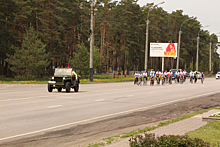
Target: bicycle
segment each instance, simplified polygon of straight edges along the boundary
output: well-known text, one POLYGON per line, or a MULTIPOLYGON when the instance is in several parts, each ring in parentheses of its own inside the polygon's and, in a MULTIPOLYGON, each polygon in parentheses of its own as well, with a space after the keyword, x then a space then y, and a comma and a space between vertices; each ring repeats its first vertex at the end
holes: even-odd
POLYGON ((142 81, 141 78, 138 78, 138 84, 136 85, 141 86, 142 81))
POLYGON ((170 75, 168 79, 169 79, 169 84, 172 84, 172 77, 170 75))
POLYGON ((167 85, 169 81, 168 82, 168 77, 167 75, 165 79, 166 83, 167 85))
POLYGON ((134 82, 134 86, 136 83, 138 86, 138 78, 135 78, 134 82))
POLYGON ((201 78, 201 82, 203 85, 204 78, 201 78))
POLYGON ((145 77, 144 77, 143 81, 143 85, 147 85, 147 81, 145 77))
POLYGON ((180 78, 179 83, 182 84, 183 84, 184 80, 183 76, 180 76, 180 78))
POLYGON ((198 82, 197 81, 197 77, 195 75, 194 79, 194 83, 198 82))
POLYGON ((160 79, 161 78, 157 77, 157 85, 161 84, 160 83, 160 79))
POLYGON ((162 82, 162 86, 165 82, 165 78, 163 77, 161 78, 162 82))
POLYGON ((150 82, 150 86, 153 86, 154 84, 154 78, 151 78, 150 82))
POLYGON ((179 82, 177 83, 179 83, 180 78, 181 77, 177 76, 175 78, 175 83, 179 82))
POLYGON ((193 77, 190 77, 190 81, 192 85, 193 83, 193 77))

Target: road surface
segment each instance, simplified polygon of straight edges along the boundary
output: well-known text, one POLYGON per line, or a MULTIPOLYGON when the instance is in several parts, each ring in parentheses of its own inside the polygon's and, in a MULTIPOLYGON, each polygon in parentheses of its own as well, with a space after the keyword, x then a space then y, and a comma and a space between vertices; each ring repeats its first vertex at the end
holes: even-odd
POLYGON ((79 92, 75 93, 72 89, 68 94, 64 90, 60 93, 55 90, 51 93, 47 92, 47 84, 1 84, 0 89, 0 106, 1 110, 0 117, 0 143, 6 141, 38 135, 47 132, 67 128, 81 124, 84 124, 117 116, 143 110, 149 109, 176 102, 214 94, 220 92, 220 81, 213 78, 206 78, 206 79, 203 85, 199 81, 195 84, 190 84, 188 80, 185 84, 175 84, 174 82, 170 85, 160 85, 148 86, 141 86, 133 85, 133 82, 86 84, 81 84, 79 92))

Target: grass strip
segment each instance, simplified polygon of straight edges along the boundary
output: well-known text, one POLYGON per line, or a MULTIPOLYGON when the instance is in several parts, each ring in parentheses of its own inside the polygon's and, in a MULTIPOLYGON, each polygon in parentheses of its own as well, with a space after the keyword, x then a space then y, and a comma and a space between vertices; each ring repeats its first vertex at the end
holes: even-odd
POLYGON ((171 123, 177 122, 184 119, 189 118, 196 115, 201 114, 210 110, 212 109, 201 109, 203 110, 199 110, 191 113, 186 114, 183 116, 175 118, 174 119, 163 122, 161 122, 156 126, 151 127, 147 127, 143 129, 136 132, 132 131, 128 133, 124 133, 121 137, 122 138, 130 137, 131 136, 141 133, 155 129, 159 127, 169 125, 171 123))
MULTIPOLYGON (((90 83, 105 82, 119 82, 128 81, 132 81, 135 79, 133 78, 119 78, 117 79, 93 79, 93 82, 90 82, 89 79, 82 79, 81 78, 80 83, 90 83)), ((0 81, 0 84, 47 84, 49 80, 47 81, 40 81, 32 80, 30 81, 0 81)))
MULTIPOLYGON (((123 134, 111 137, 105 138, 102 140, 106 141, 107 144, 111 143, 116 140, 120 138, 125 138, 129 137, 142 133, 153 130, 162 126, 164 126, 168 125, 172 123, 178 122, 178 121, 186 119, 196 115, 201 114, 208 111, 212 109, 220 109, 220 108, 211 108, 209 109, 203 109, 190 113, 183 115, 184 116, 174 118, 174 119, 163 122, 160 122, 157 126, 147 127, 143 129, 141 129, 137 131, 132 131, 128 133, 123 133, 123 134)), ((96 146, 98 147, 103 146, 105 145, 99 145, 101 146, 96 146)))
POLYGON ((200 128, 195 130, 196 131, 192 131, 186 134, 191 138, 198 138, 210 143, 213 146, 219 146, 220 144, 220 130, 219 132, 220 128, 220 121, 211 121, 207 123, 208 124, 200 128))

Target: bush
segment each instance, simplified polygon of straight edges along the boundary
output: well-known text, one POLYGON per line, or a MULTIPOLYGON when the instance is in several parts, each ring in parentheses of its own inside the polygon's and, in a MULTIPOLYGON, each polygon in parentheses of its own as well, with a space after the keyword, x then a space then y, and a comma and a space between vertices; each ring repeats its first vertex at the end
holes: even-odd
POLYGON ((159 137, 155 137, 155 134, 146 134, 146 133, 143 135, 138 135, 134 137, 133 137, 129 140, 130 142, 130 146, 133 147, 209 147, 210 145, 210 144, 206 142, 201 139, 196 138, 194 139, 189 138, 187 135, 181 136, 168 135, 164 135, 159 137))

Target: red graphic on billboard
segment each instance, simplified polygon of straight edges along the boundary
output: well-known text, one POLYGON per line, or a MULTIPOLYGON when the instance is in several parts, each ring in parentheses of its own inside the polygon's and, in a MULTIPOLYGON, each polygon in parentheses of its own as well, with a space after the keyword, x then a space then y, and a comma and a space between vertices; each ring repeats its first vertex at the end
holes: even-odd
POLYGON ((175 57, 176 55, 176 49, 174 43, 170 43, 167 47, 165 53, 164 51, 164 56, 169 57, 175 57))

